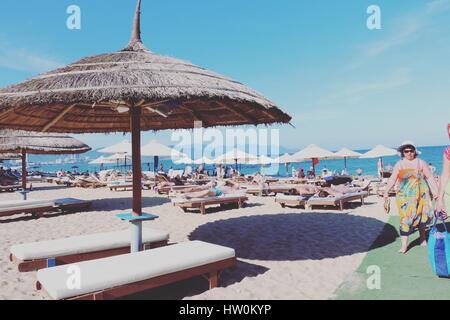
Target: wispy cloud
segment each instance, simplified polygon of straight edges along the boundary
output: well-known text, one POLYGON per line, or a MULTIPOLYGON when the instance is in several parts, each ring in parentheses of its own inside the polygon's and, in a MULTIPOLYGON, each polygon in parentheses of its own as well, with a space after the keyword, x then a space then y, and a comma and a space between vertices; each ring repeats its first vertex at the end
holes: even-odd
POLYGON ((412 82, 411 71, 407 68, 399 68, 387 76, 376 81, 340 82, 330 89, 330 94, 328 94, 318 101, 318 106, 317 113, 321 110, 327 110, 332 106, 338 106, 342 107, 348 105, 358 103, 377 94, 382 94, 398 88, 406 86, 412 82))
POLYGON ((5 68, 13 70, 29 72, 35 73, 39 73, 51 70, 56 68, 62 65, 62 63, 49 55, 36 53, 23 48, 17 48, 8 44, 3 44, 0 48, 0 68, 5 68))
POLYGON ((444 12, 450 10, 450 0, 436 0, 429 2, 427 5, 427 9, 428 13, 435 13, 444 12))
POLYGON ((393 21, 387 32, 386 36, 382 39, 364 44, 359 47, 362 52, 362 57, 353 61, 348 69, 354 69, 359 67, 365 63, 369 59, 380 55, 396 47, 407 44, 417 39, 422 36, 435 16, 450 10, 450 0, 434 0, 426 3, 425 6, 418 10, 407 13, 393 21))

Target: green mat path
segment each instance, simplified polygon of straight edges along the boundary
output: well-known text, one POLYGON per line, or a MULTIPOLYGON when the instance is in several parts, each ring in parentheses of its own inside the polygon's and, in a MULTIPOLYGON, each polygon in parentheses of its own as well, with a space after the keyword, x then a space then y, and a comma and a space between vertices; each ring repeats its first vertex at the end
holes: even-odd
MULTIPOLYGON (((424 299, 428 300, 441 299, 450 299, 450 279, 441 279, 434 275, 428 260, 427 251, 426 247, 415 246, 411 248, 406 255, 399 254, 398 251, 400 247, 400 238, 397 233, 395 241, 386 241, 386 237, 392 237, 392 230, 398 230, 399 222, 399 217, 391 217, 384 229, 355 273, 348 279, 344 282, 336 292, 336 299, 341 300, 378 300, 382 299, 391 300, 403 299, 407 300, 424 299), (373 284, 374 277, 372 273, 367 273, 369 266, 378 266, 380 271, 379 278, 380 289, 368 289, 367 280, 373 284)), ((411 237, 412 244, 418 244, 418 232, 411 237)))

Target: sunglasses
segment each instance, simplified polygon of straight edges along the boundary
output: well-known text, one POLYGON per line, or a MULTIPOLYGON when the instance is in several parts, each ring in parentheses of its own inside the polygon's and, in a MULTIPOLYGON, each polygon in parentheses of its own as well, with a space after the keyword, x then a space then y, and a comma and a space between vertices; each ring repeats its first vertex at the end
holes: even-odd
POLYGON ((413 153, 415 153, 415 150, 411 149, 407 149, 403 151, 404 154, 413 153))

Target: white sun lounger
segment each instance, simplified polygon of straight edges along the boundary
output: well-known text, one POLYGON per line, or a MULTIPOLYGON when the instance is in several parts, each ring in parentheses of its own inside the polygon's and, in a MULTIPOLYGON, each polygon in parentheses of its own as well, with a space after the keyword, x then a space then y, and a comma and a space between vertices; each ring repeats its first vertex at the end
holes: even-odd
POLYGON ((45 212, 49 212, 54 210, 55 206, 55 201, 45 200, 14 200, 10 201, 4 201, 0 202, 0 217, 7 216, 24 213, 37 214, 41 214, 45 212))
MULTIPOLYGON (((122 231, 93 234, 31 243, 21 244, 12 246, 10 250, 10 261, 16 263, 20 272, 27 272, 64 264, 107 257, 131 252, 130 251, 130 232, 126 230, 122 231)), ((145 228, 142 235, 143 239, 143 250, 150 249, 167 245, 169 237, 169 233, 145 228)))
POLYGON ((122 255, 40 270, 37 273, 37 281, 36 286, 38 290, 43 289, 53 299, 93 300, 114 299, 182 280, 206 274, 211 288, 218 286, 218 271, 234 266, 236 262, 235 251, 234 249, 199 241, 192 241, 140 252, 122 255), (80 285, 71 287, 66 284, 71 276, 70 269, 80 275, 80 285))
POLYGON ((91 205, 92 201, 87 201, 71 198, 63 198, 65 199, 49 200, 24 200, 2 201, 0 204, 0 217, 9 216, 22 213, 35 215, 39 216, 45 213, 58 211, 69 212, 87 209, 91 205))
POLYGON ((245 204, 248 199, 245 195, 237 194, 234 195, 230 194, 228 195, 224 195, 216 197, 200 198, 187 199, 179 198, 172 199, 173 205, 182 208, 184 212, 187 212, 187 209, 194 208, 199 208, 202 215, 206 214, 206 206, 212 205, 216 205, 237 204, 238 208, 242 208, 245 204))
POLYGON ((364 198, 368 196, 368 192, 364 191, 359 191, 361 192, 348 193, 341 196, 336 196, 320 197, 316 195, 308 199, 305 205, 309 207, 316 206, 339 206, 341 212, 344 208, 344 204, 348 202, 356 200, 360 200, 362 205, 364 205, 364 198))

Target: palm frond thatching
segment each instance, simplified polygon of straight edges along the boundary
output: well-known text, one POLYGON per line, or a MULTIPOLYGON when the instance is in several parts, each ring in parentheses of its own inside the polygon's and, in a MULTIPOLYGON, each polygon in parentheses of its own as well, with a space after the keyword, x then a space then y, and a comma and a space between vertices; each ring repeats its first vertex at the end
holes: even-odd
POLYGON ((88 57, 64 67, 35 77, 19 84, 0 89, 0 127, 7 124, 8 128, 50 132, 125 132, 130 130, 129 114, 116 111, 119 106, 140 106, 142 111, 141 130, 155 130, 185 128, 193 128, 195 121, 202 121, 203 127, 252 124, 288 123, 292 118, 258 92, 237 81, 181 60, 156 54, 147 49, 141 41, 140 32, 140 2, 136 13, 131 41, 125 49, 117 52, 88 57))
POLYGON ((72 154, 83 153, 92 149, 82 142, 74 138, 66 136, 54 134, 45 134, 11 130, 0 130, 0 160, 3 153, 20 153, 23 151, 30 154, 72 154))

